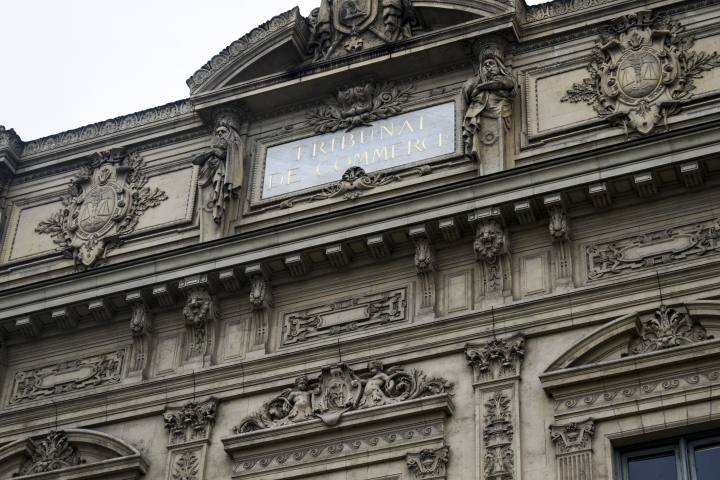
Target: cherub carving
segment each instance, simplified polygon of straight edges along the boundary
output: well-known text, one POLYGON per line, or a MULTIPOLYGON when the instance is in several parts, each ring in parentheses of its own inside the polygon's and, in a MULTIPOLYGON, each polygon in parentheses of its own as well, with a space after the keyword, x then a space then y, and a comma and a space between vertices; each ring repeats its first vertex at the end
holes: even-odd
MULTIPOLYGON (((399 366, 392 367, 383 373, 384 364, 378 360, 371 360, 368 364, 370 375, 370 379, 358 379, 364 387, 364 390, 359 404, 359 408, 368 408, 396 403, 397 399, 392 397, 399 382, 395 380, 400 374, 404 373, 399 366)), ((403 384, 407 380, 402 380, 403 384)))
POLYGON ((294 380, 295 389, 287 389, 281 393, 291 407, 291 409, 287 416, 288 419, 295 423, 311 419, 315 417, 312 405, 312 393, 309 389, 309 380, 307 376, 303 375, 294 380))

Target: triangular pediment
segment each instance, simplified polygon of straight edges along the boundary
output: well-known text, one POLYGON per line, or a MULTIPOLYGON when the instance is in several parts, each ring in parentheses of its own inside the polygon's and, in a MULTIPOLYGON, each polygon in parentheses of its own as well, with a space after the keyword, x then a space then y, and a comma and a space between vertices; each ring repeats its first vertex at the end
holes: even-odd
POLYGON ((486 17, 506 13, 514 8, 499 2, 470 0, 318 0, 319 7, 312 11, 308 17, 303 17, 298 7, 273 18, 237 40, 215 56, 186 81, 193 96, 218 90, 268 76, 330 60, 424 35, 486 17), (351 3, 359 12, 347 13, 351 3))

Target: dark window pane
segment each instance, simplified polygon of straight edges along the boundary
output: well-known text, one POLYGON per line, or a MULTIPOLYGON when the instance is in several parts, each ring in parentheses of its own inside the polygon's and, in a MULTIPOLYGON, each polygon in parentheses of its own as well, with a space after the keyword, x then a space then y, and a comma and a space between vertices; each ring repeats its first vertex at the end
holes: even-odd
POLYGON ((697 480, 717 480, 720 476, 720 445, 710 446, 695 451, 695 459, 697 476, 697 480))
POLYGON ((671 452, 648 458, 631 459, 629 462, 629 480, 677 480, 677 471, 675 454, 671 452))

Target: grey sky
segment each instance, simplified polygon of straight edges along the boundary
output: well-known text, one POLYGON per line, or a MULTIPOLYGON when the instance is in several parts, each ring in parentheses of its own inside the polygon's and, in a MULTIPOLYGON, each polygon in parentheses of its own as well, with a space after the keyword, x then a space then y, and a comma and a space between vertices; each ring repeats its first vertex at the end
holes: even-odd
POLYGON ((119 1, 97 0, 5 0, 2 5, 3 27, 0 31, 0 44, 4 45, 0 81, 0 124, 15 130, 26 141, 189 97, 189 92, 185 80, 213 56, 235 40, 275 15, 298 6, 304 16, 320 4, 320 0, 127 0, 119 1))

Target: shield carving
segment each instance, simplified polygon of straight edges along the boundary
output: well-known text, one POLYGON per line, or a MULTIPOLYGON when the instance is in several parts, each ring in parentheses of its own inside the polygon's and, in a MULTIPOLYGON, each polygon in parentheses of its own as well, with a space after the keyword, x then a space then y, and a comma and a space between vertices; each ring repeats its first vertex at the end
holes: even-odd
POLYGON ((345 34, 362 33, 376 20, 378 12, 378 0, 333 0, 334 21, 334 25, 336 29, 345 34))

